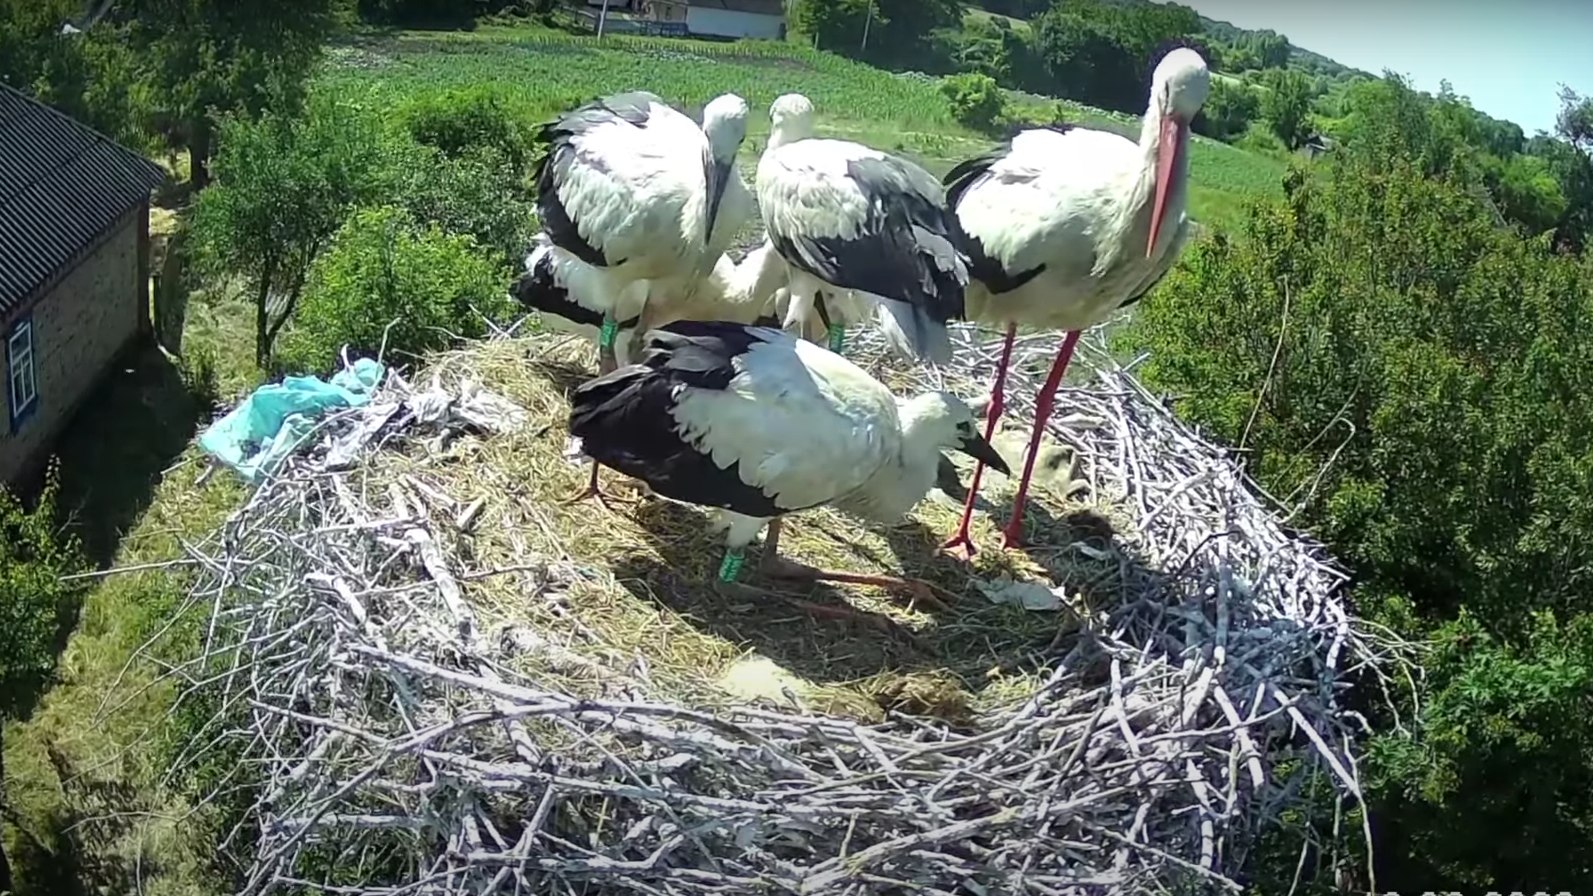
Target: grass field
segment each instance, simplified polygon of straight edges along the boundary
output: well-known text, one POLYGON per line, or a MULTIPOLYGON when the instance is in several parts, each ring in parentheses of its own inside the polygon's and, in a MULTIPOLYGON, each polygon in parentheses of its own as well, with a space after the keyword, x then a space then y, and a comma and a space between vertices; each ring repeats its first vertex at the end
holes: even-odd
MULTIPOLYGON (((320 88, 380 105, 393 105, 417 91, 468 85, 496 85, 528 115, 543 118, 604 93, 646 87, 689 109, 730 90, 746 98, 753 109, 742 163, 750 174, 768 131, 767 107, 780 93, 802 92, 815 102, 825 135, 851 139, 916 158, 938 176, 962 159, 987 149, 994 140, 957 124, 932 78, 899 75, 794 45, 763 41, 729 43, 623 36, 595 39, 556 32, 484 27, 474 32, 406 32, 338 48, 319 82, 320 88)), ((1232 221, 1250 196, 1280 196, 1284 163, 1197 136, 1191 153, 1192 211, 1197 220, 1219 228, 1232 221)), ((1046 118, 1059 111, 1067 120, 1138 136, 1138 119, 1047 98, 1013 95, 1014 105, 1029 118, 1046 118)))

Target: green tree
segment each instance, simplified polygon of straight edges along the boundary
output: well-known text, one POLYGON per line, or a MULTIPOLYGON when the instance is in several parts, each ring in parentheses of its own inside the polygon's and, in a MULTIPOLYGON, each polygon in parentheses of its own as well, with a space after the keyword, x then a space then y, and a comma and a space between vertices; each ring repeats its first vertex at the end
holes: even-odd
POLYGON ((212 116, 235 112, 257 115, 268 107, 279 113, 291 110, 304 97, 303 85, 327 38, 351 16, 350 0, 125 0, 114 12, 159 101, 158 129, 173 148, 188 150, 194 187, 201 190, 209 183, 209 165, 214 139, 212 116))
POLYGON ((1310 80, 1298 71, 1272 71, 1267 81, 1267 90, 1261 100, 1260 111, 1280 140, 1290 149, 1298 148, 1309 135, 1309 115, 1312 98, 1310 80))
POLYGON ((444 232, 472 237, 503 268, 520 266, 537 224, 534 200, 526 191, 521 170, 500 150, 490 145, 466 148, 451 157, 429 148, 421 148, 404 168, 408 175, 404 185, 396 191, 395 199, 418 220, 434 223, 444 232))
POLYGON ((487 86, 474 86, 416 93, 397 109, 397 116, 412 137, 421 144, 434 147, 450 156, 458 156, 471 149, 491 149, 516 168, 523 167, 532 150, 533 136, 527 122, 535 119, 520 113, 502 91, 487 86))
POLYGON ((942 80, 940 90, 947 98, 954 116, 960 122, 976 130, 992 131, 1003 119, 1006 111, 1005 95, 994 79, 986 75, 974 73, 968 73, 951 76, 942 80))
POLYGON ((78 0, 0 0, 0 82, 18 88, 107 134, 134 145, 144 145, 143 120, 151 105, 147 90, 138 76, 135 58, 117 31, 108 24, 94 24, 78 34, 62 34, 63 23, 80 20, 83 4, 78 0))
POLYGON ((1191 126, 1198 132, 1218 140, 1230 140, 1244 133, 1260 111, 1260 96, 1256 90, 1241 83, 1230 82, 1220 78, 1214 80, 1207 101, 1191 126))
POLYGON ((270 359, 274 341, 295 311, 311 265, 352 209, 389 195, 400 176, 402 146, 386 138, 377 119, 355 107, 332 98, 316 98, 299 117, 270 111, 256 120, 233 115, 222 121, 220 150, 215 160, 217 184, 199 197, 191 236, 201 264, 212 274, 241 274, 249 285, 256 310, 256 359, 263 367, 270 359))
POLYGON ((1120 5, 1091 0, 1057 4, 1033 22, 1035 51, 1048 70, 1057 89, 1064 97, 1127 113, 1144 112, 1146 84, 1158 50, 1174 42, 1188 42, 1199 33, 1199 17, 1192 9, 1174 4, 1142 4, 1120 5))
POLYGON ((1244 40, 1244 45, 1256 62, 1255 68, 1266 69, 1284 69, 1289 64, 1292 47, 1287 37, 1268 30, 1251 32, 1244 40))
POLYGON ((501 320, 508 314, 508 272, 480 251, 469 237, 448 234, 433 226, 422 228, 402 209, 386 207, 357 212, 337 234, 330 248, 315 264, 297 322, 284 339, 282 361, 288 369, 314 372, 328 367, 346 344, 353 355, 375 356, 385 345, 388 358, 396 354, 414 356, 449 345, 455 337, 473 338, 485 335, 487 319, 501 320))
POLYGON ((1556 239, 1561 246, 1578 253, 1583 250, 1593 232, 1593 97, 1584 97, 1568 88, 1562 88, 1560 93, 1561 109, 1557 119, 1556 133, 1560 140, 1538 145, 1538 154, 1548 162, 1558 181, 1566 201, 1566 208, 1556 228, 1556 239))
MULTIPOLYGON (((0 487, 0 810, 6 807, 4 784, 4 730, 6 723, 22 717, 41 693, 54 669, 57 617, 72 591, 60 578, 80 568, 82 563, 75 541, 56 530, 56 501, 59 489, 56 470, 52 467, 40 498, 30 513, 11 492, 0 487)), ((13 888, 10 867, 0 840, 0 894, 13 888)))
POLYGON ((1531 881, 1537 889, 1580 891, 1593 886, 1593 714, 1586 711, 1593 674, 1593 619, 1585 600, 1593 580, 1593 268, 1497 224, 1466 165, 1429 170, 1447 150, 1419 143, 1422 136, 1443 142, 1418 103, 1386 87, 1358 108, 1360 143, 1347 144, 1316 172, 1291 178, 1286 203, 1258 203, 1240 231, 1198 243, 1138 313, 1123 339, 1151 353, 1143 372, 1156 387, 1178 396, 1179 413, 1241 448, 1251 472, 1356 571, 1358 612, 1433 647, 1417 687, 1400 708, 1403 727, 1382 716, 1367 761, 1381 885, 1391 891, 1482 888, 1500 881, 1531 881))
POLYGON ((879 12, 876 0, 794 0, 790 16, 795 30, 811 39, 818 48, 855 56, 860 47, 866 22, 871 30, 879 20, 879 12), (868 21, 871 14, 874 18, 873 22, 868 21))

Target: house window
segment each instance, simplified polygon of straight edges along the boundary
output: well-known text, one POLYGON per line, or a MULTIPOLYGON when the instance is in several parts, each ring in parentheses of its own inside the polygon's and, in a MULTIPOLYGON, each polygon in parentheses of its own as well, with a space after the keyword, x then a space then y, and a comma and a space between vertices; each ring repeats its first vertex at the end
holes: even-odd
POLYGON ((33 334, 31 319, 25 318, 13 324, 7 342, 7 355, 10 417, 13 433, 30 416, 37 403, 37 389, 33 334))

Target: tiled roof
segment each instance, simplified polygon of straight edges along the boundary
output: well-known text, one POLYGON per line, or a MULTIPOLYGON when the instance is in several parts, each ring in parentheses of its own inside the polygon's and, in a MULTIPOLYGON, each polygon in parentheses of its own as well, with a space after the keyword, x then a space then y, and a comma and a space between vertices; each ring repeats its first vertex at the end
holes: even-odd
POLYGON ((0 84, 0 315, 29 297, 43 283, 162 183, 165 174, 157 165, 65 115, 31 99, 12 88, 0 84))

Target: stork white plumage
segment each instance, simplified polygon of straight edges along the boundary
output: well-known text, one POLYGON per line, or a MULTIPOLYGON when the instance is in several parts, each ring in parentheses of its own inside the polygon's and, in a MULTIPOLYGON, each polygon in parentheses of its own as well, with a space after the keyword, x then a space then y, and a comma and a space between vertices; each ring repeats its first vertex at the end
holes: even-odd
POLYGON ((809 326, 815 314, 831 335, 831 347, 838 351, 844 328, 875 314, 896 349, 910 358, 943 363, 951 358, 945 323, 962 316, 964 295, 969 277, 957 222, 947 205, 941 184, 915 163, 854 142, 814 137, 813 106, 805 96, 787 93, 771 104, 772 133, 758 166, 756 184, 758 203, 769 240, 789 267, 787 327, 809 326))
MULTIPOLYGON (((638 280, 660 281, 647 289, 628 293, 626 300, 638 306, 605 308, 608 317, 642 315, 652 303, 690 296, 712 270, 736 233, 751 219, 752 198, 733 162, 745 137, 746 101, 728 93, 706 104, 701 126, 653 94, 641 91, 612 95, 578 108, 545 125, 541 136, 551 147, 539 164, 537 208, 550 242, 595 269, 601 292, 618 296, 638 280)), ((605 352, 604 370, 614 367, 611 352, 605 352)))
MULTIPOLYGON (((1189 124, 1205 102, 1210 82, 1206 62, 1196 51, 1183 47, 1166 54, 1155 69, 1139 142, 1105 131, 1065 126, 1025 130, 990 154, 959 163, 946 177, 947 193, 966 235, 972 282, 966 299, 969 320, 1006 324, 1006 338, 995 381, 985 434, 990 439, 1000 416, 1006 374, 1018 325, 1065 330, 1066 336, 1037 400, 1036 414, 1011 518, 1002 535, 1006 547, 1021 543, 1024 504, 1039 442, 1080 332, 1143 296, 1175 263, 1188 236, 1187 200, 1189 124)), ((982 469, 976 468, 958 530, 942 547, 967 556, 976 552, 968 529, 982 469)))
MULTIPOLYGON (((540 136, 551 147, 539 163, 537 209, 551 243, 597 270, 601 294, 616 297, 603 311, 599 339, 599 372, 615 369, 613 345, 618 320, 639 317, 642 331, 670 298, 689 298, 709 274, 737 231, 751 218, 752 198, 733 162, 745 137, 746 102, 734 94, 723 94, 705 105, 701 126, 650 92, 621 93, 583 105, 545 125, 540 136), (632 288, 638 281, 652 281, 648 286, 632 288)), ((588 489, 580 496, 599 496, 596 465, 588 489)))
MULTIPOLYGON (((546 234, 538 233, 525 259, 525 270, 511 287, 511 295, 525 310, 538 312, 543 322, 552 329, 598 340, 606 314, 615 320, 612 347, 617 365, 632 364, 642 304, 647 294, 668 284, 658 281, 636 281, 619 296, 604 291, 609 283, 603 272, 554 245, 546 234)), ((723 253, 704 282, 687 297, 669 296, 657 303, 657 325, 678 320, 721 320, 739 323, 779 326, 778 290, 783 274, 777 256, 771 265, 772 248, 766 245, 749 253, 739 264, 723 253)))
POLYGON ((907 579, 826 571, 780 561, 777 552, 780 516, 826 504, 872 520, 896 521, 924 497, 935 481, 941 449, 956 449, 1001 468, 1003 460, 976 431, 976 411, 950 393, 930 393, 898 401, 886 387, 844 358, 781 330, 715 322, 680 321, 652 331, 639 362, 578 386, 572 398, 570 430, 598 462, 642 480, 667 499, 722 509, 728 547, 718 581, 732 586, 742 563, 743 550, 768 522, 762 568, 779 577, 831 580, 907 589, 924 596, 926 586, 907 579))

